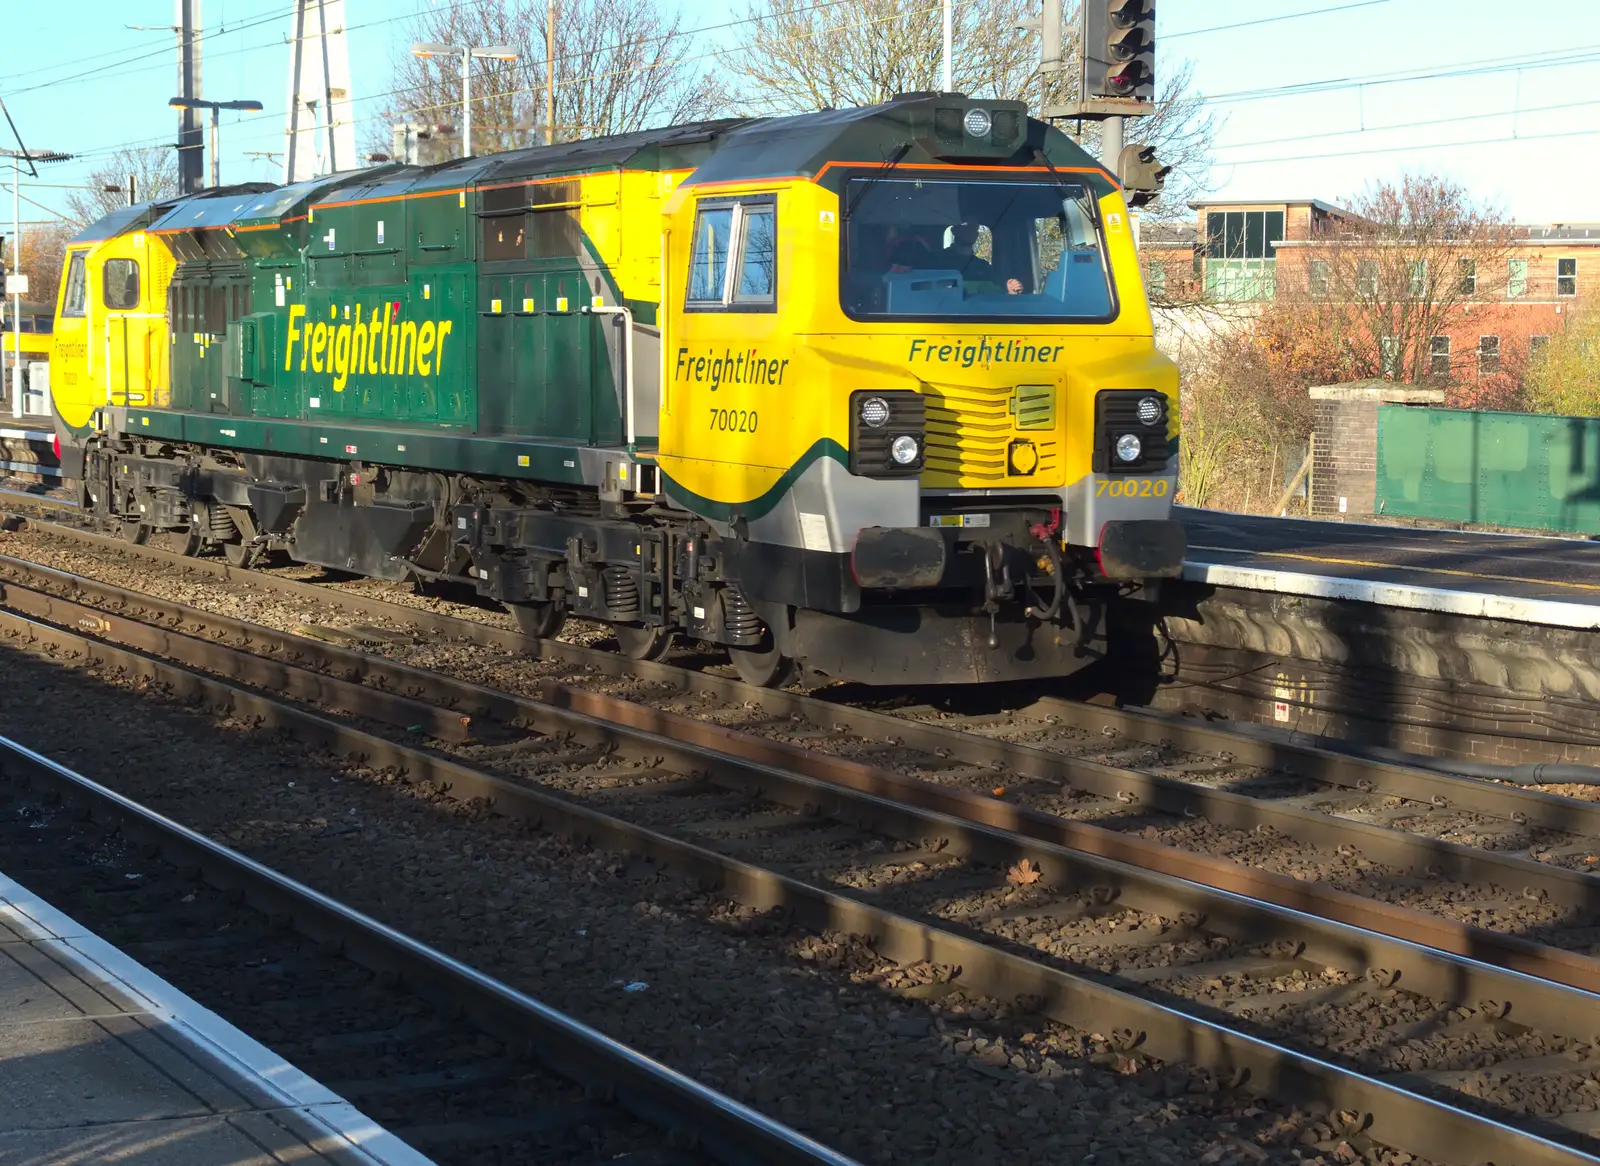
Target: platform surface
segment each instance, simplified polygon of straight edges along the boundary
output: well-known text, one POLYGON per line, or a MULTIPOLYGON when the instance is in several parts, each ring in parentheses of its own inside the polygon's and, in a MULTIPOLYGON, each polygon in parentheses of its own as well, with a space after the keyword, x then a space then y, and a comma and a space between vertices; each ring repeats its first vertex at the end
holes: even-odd
POLYGON ((1253 516, 1179 507, 1174 513, 1187 529, 1189 546, 1185 576, 1197 581, 1232 586, 1583 628, 1600 628, 1600 541, 1253 516))
POLYGON ((429 1161, 324 1087, 5 876, 0 876, 0 1166, 273 1166, 280 1163, 336 1163, 342 1166, 428 1166, 429 1161))

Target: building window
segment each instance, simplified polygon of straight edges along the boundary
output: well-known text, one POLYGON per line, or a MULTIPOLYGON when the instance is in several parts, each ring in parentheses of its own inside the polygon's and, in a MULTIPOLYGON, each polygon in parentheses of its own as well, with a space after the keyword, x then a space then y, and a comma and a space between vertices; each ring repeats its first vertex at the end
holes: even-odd
POLYGON ((1548 335, 1532 335, 1529 339, 1529 356, 1532 361, 1541 361, 1546 354, 1550 338, 1548 335))
POLYGON ((1558 262, 1557 279, 1557 296, 1568 297, 1577 295, 1577 275, 1575 258, 1559 258, 1558 262))
POLYGON ((1147 288, 1149 297, 1153 299, 1164 299, 1167 291, 1167 273, 1165 265, 1155 260, 1147 264, 1146 271, 1147 288))
POLYGON ((1528 275, 1528 259, 1509 259, 1508 264, 1507 289, 1506 293, 1508 298, 1519 298, 1527 295, 1528 275))
POLYGON ((1427 260, 1419 260, 1412 262, 1409 266, 1409 296, 1414 299, 1419 299, 1425 296, 1427 288, 1427 260))
POLYGON ((1394 377, 1399 374, 1400 356, 1400 346, 1398 338, 1391 336, 1382 336, 1380 340, 1381 372, 1384 377, 1394 377))
POLYGON ((1327 260, 1313 259, 1309 265, 1309 292, 1315 297, 1324 298, 1328 296, 1330 288, 1330 265, 1327 260))
POLYGON ((1360 297, 1371 299, 1378 295, 1379 277, 1378 264, 1376 260, 1368 259, 1358 261, 1357 276, 1357 290, 1360 297))
POLYGON ((1277 246, 1283 239, 1284 211, 1232 211, 1228 212, 1209 212, 1207 216, 1207 257, 1213 259, 1275 259, 1277 246))
POLYGON ((1272 299, 1276 291, 1276 250, 1284 235, 1284 211, 1228 211, 1207 213, 1206 219, 1206 293, 1210 298, 1233 301, 1250 301, 1272 299))
POLYGON ((1493 374, 1498 372, 1500 367, 1500 340, 1498 336, 1489 335, 1480 337, 1480 342, 1478 350, 1478 371, 1480 376, 1493 374))
POLYGON ((1464 258, 1459 261, 1460 287, 1460 294, 1466 296, 1476 295, 1477 285, 1476 260, 1472 258, 1464 258))
POLYGON ((1449 376, 1451 364, 1451 338, 1447 335, 1431 336, 1429 354, 1430 354, 1429 371, 1431 376, 1444 378, 1449 376))

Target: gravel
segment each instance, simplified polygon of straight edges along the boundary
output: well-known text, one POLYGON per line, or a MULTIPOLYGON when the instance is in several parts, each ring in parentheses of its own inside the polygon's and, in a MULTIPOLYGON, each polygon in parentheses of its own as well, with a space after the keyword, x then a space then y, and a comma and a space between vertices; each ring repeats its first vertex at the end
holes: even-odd
MULTIPOLYGON (((704 693, 684 692, 629 677, 608 677, 556 660, 533 660, 480 646, 383 634, 399 625, 312 605, 301 599, 119 555, 115 550, 69 542, 38 526, 0 535, 0 551, 138 590, 160 577, 163 597, 292 633, 312 626, 370 635, 366 649, 478 684, 530 696, 543 681, 554 680, 634 700, 814 750, 879 765, 911 777, 1002 795, 1016 804, 1384 901, 1590 954, 1600 954, 1600 921, 1510 888, 1420 877, 1352 851, 1311 846, 1263 828, 1249 831, 1102 800, 1054 782, 1022 781, 884 741, 790 721, 704 693)), ((1067 756, 1148 770, 1188 762, 1206 771, 1194 781, 1252 793, 1288 796, 1312 788, 1282 776, 1150 746, 1130 746, 1049 722, 1048 714, 1017 710, 971 718, 922 705, 885 710, 1049 748, 1067 756)), ((1590 849, 1572 838, 1468 814, 1440 814, 1420 805, 1412 816, 1398 799, 1368 799, 1351 790, 1351 802, 1368 808, 1348 815, 1367 822, 1387 813, 1388 825, 1474 845, 1488 840, 1496 850, 1525 845, 1570 850, 1550 861, 1570 868, 1596 870, 1590 849)), ((511 616, 476 605, 416 594, 407 586, 352 578, 339 586, 392 602, 509 628, 511 616)), ((572 620, 564 637, 585 644, 604 644, 607 633, 600 626, 572 620)), ((296 578, 324 579, 321 569, 293 566, 279 571, 296 578)))
POLYGON ((1102 1035, 1078 1032, 963 993, 919 1000, 919 987, 949 971, 889 965, 852 938, 804 933, 702 891, 640 860, 573 845, 316 752, 252 725, 177 708, 161 693, 4 648, 8 683, 0 691, 0 723, 6 734, 461 958, 866 1162, 987 1163, 999 1150, 1015 1163, 1406 1162, 1406 1156, 1350 1143, 1302 1114, 1219 1088, 1206 1074, 1121 1053, 1102 1035))

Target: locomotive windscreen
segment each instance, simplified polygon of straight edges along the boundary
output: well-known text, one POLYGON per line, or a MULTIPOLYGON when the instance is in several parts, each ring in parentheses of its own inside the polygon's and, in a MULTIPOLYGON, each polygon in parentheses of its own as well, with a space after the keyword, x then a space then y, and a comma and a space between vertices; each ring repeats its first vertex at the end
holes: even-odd
POLYGON ((1080 186, 1043 182, 860 177, 848 182, 844 202, 847 212, 841 294, 844 308, 853 318, 906 319, 959 318, 997 320, 1016 318, 1086 321, 1107 320, 1113 315, 1111 279, 1093 201, 1080 186))

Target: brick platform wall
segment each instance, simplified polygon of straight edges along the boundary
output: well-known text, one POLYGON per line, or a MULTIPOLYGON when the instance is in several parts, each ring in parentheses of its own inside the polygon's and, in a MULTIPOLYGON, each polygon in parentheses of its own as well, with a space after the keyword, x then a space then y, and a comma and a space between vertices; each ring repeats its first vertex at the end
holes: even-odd
POLYGON ((1305 735, 1380 746, 1427 756, 1467 759, 1508 766, 1536 762, 1564 762, 1600 766, 1600 706, 1575 703, 1553 707, 1548 698, 1488 693, 1448 682, 1408 682, 1396 687, 1394 678, 1353 669, 1340 675, 1267 654, 1190 646, 1169 684, 1157 690, 1147 706, 1157 711, 1261 724, 1305 735))
POLYGON ((1342 385, 1313 387, 1309 392, 1313 400, 1314 448, 1310 513, 1316 517, 1371 517, 1376 507, 1378 405, 1383 404, 1442 404, 1443 390, 1419 389, 1380 380, 1367 380, 1342 385))

